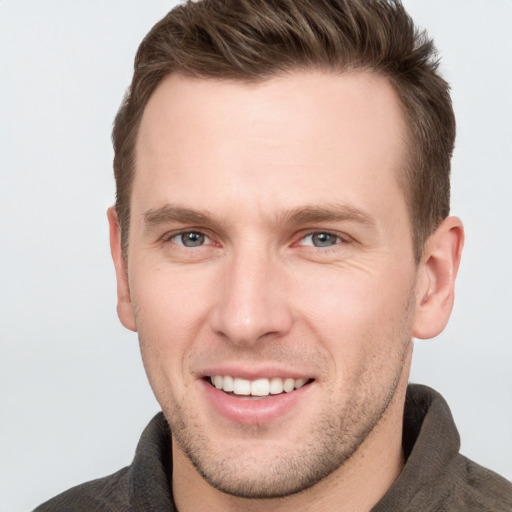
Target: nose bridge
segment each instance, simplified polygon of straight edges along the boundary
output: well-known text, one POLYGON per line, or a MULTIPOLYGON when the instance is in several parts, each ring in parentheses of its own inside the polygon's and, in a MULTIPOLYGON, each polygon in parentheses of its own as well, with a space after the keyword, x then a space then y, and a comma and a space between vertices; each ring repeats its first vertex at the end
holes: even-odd
POLYGON ((269 249, 254 243, 247 243, 232 252, 224 268, 222 280, 219 284, 219 291, 215 310, 212 315, 212 328, 216 333, 224 336, 229 339, 231 343, 240 344, 253 344, 263 337, 274 336, 280 336, 286 333, 291 327, 291 313, 287 303, 285 289, 285 279, 283 273, 278 271, 279 261, 274 257, 269 249))

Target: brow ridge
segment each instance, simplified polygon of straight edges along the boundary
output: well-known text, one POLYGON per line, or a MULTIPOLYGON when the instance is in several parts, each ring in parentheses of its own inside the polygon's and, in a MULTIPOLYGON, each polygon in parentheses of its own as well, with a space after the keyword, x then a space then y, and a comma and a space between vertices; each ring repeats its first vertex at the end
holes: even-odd
POLYGON ((306 206, 286 211, 281 214, 279 221, 286 224, 299 224, 297 225, 312 223, 334 221, 353 221, 370 226, 375 226, 376 223, 373 217, 356 207, 348 204, 329 204, 320 206, 306 206))
MULTIPOLYGON (((353 221, 372 227, 376 224, 375 220, 369 215, 363 211, 349 204, 329 204, 320 206, 316 205, 299 207, 281 212, 276 215, 276 222, 281 225, 299 225, 322 222, 353 221)), ((176 206, 167 204, 159 208, 147 210, 143 215, 145 225, 151 227, 166 223, 175 222, 186 224, 212 225, 218 223, 208 211, 202 211, 191 208, 176 206)))
POLYGON ((149 227, 171 222, 177 222, 185 224, 189 223, 198 224, 211 224, 212 220, 210 215, 206 212, 204 213, 198 210, 176 206, 166 205, 159 208, 147 210, 143 215, 144 223, 149 227))

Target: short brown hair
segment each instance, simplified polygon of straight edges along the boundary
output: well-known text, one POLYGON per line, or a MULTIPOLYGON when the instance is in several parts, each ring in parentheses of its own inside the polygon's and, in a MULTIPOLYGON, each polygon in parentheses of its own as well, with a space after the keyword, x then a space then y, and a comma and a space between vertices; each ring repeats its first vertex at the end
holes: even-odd
POLYGON ((202 78, 231 79, 249 82, 258 82, 279 74, 301 69, 308 69, 339 73, 348 70, 370 70, 388 78, 398 94, 409 129, 409 158, 404 175, 404 189, 410 213, 416 262, 420 260, 425 240, 449 213, 450 187, 450 162, 455 136, 455 120, 447 83, 437 74, 438 62, 436 49, 426 33, 417 30, 399 0, 202 0, 177 6, 152 28, 140 45, 135 59, 133 80, 116 117, 113 130, 114 164, 117 191, 116 208, 119 218, 123 251, 126 257, 130 216, 130 199, 135 166, 135 144, 142 115, 150 97, 165 76, 173 73, 202 78))

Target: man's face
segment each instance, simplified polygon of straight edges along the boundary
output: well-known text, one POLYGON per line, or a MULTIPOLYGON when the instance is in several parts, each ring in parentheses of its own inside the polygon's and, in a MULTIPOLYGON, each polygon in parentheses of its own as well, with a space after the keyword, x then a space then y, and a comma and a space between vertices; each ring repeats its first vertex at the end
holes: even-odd
POLYGON ((210 484, 228 493, 246 497, 286 495, 304 489, 342 465, 383 419, 398 390, 407 382, 417 278, 407 206, 398 180, 406 158, 405 124, 396 95, 386 79, 362 72, 334 76, 312 72, 274 78, 258 84, 168 77, 155 92, 144 113, 136 149, 137 162, 132 197, 128 257, 129 294, 133 311, 121 313, 123 323, 138 330, 144 364, 153 389, 172 429, 176 459, 188 457, 210 484))

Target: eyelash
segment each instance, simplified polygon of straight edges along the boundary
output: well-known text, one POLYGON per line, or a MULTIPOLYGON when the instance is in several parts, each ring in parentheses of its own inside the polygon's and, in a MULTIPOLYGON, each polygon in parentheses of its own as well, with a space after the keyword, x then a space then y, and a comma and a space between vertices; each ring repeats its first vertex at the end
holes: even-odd
POLYGON ((306 247, 311 247, 315 249, 322 249, 325 251, 333 248, 341 244, 349 242, 348 237, 339 233, 326 230, 315 230, 306 234, 299 239, 299 245, 306 247), (316 246, 312 244, 300 244, 302 242, 306 239, 310 237, 314 237, 316 235, 326 235, 332 237, 336 239, 335 243, 331 245, 320 246, 316 246))
MULTIPOLYGON (((327 230, 314 230, 304 234, 298 241, 293 244, 294 245, 305 247, 310 247, 314 249, 323 249, 323 251, 329 250, 341 244, 351 243, 348 236, 340 233, 327 230), (337 241, 333 245, 317 246, 310 244, 306 244, 302 243, 306 238, 315 236, 316 235, 326 235, 330 237, 334 237, 337 241)), ((196 230, 192 229, 183 230, 167 233, 162 237, 163 242, 169 242, 184 248, 190 248, 201 247, 207 244, 203 243, 201 245, 188 247, 183 244, 172 242, 174 238, 189 234, 196 234, 201 236, 212 242, 211 237, 205 232, 199 229, 196 230)))
MULTIPOLYGON (((175 243, 177 242, 172 242, 173 239, 184 235, 189 235, 196 234, 201 236, 211 241, 211 238, 204 231, 197 229, 198 230, 192 229, 186 229, 188 230, 183 230, 175 232, 167 233, 162 237, 163 242, 169 242, 184 248, 194 248, 192 247, 188 247, 183 244, 175 243)), ((200 245, 195 247, 200 247, 205 244, 200 245)))

